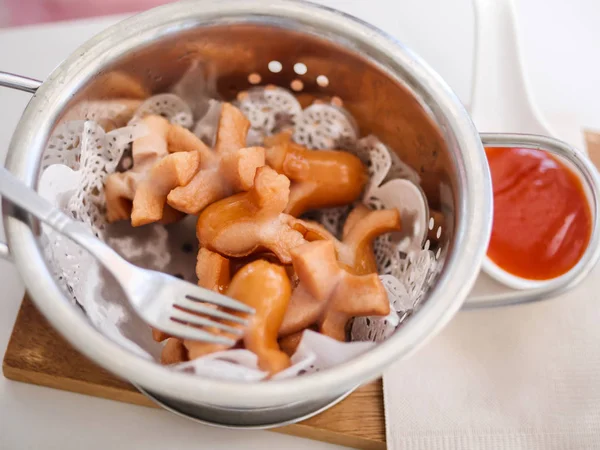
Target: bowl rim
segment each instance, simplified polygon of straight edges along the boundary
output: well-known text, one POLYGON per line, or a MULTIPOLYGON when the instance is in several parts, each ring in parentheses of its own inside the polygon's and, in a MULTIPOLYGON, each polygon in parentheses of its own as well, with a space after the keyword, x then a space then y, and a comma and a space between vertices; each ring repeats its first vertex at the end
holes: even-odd
POLYGON ((459 309, 474 283, 485 254, 492 226, 492 199, 491 178, 480 138, 466 110, 445 82, 427 64, 396 40, 375 27, 353 17, 327 7, 297 0, 281 0, 273 2, 226 0, 206 0, 171 3, 139 14, 110 27, 83 44, 56 68, 31 99, 18 124, 9 147, 6 167, 31 188, 36 184, 41 154, 55 120, 73 94, 81 88, 89 77, 124 52, 178 31, 198 26, 216 24, 235 19, 243 22, 257 17, 268 18, 270 23, 305 24, 328 32, 325 38, 341 44, 353 42, 370 51, 368 57, 400 83, 400 72, 435 104, 438 112, 447 122, 458 151, 453 156, 458 172, 456 208, 458 215, 452 249, 435 288, 419 312, 390 338, 362 355, 328 370, 306 376, 254 384, 250 390, 246 383, 199 378, 171 370, 127 351, 97 331, 71 303, 52 277, 31 227, 11 217, 4 216, 6 234, 15 262, 36 305, 55 328, 82 353, 107 369, 153 392, 186 401, 236 407, 255 408, 329 397, 375 378, 394 361, 411 353, 440 331, 459 309))
POLYGON ((486 255, 482 264, 482 270, 497 281, 510 288, 520 290, 524 290, 541 288, 552 283, 556 283, 561 280, 568 277, 573 268, 561 275, 551 278, 543 280, 537 280, 525 278, 511 273, 507 271, 493 261, 490 257, 486 255))

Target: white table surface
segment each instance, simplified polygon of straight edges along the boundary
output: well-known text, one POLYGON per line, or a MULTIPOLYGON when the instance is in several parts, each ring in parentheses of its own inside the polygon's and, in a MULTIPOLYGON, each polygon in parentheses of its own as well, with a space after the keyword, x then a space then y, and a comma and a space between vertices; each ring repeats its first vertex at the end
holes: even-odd
MULTIPOLYGON (((0 449, 117 449, 124 448, 165 449, 224 449, 239 448, 332 449, 341 447, 268 432, 230 431, 201 426, 163 411, 140 407, 8 381, 0 376, 0 449)), ((557 131, 564 124, 565 134, 572 133, 574 123, 600 128, 600 101, 591 102, 590 98, 600 99, 600 84, 595 85, 600 69, 591 52, 600 35, 592 26, 600 10, 592 1, 578 0, 567 7, 559 0, 522 0, 519 5, 519 23, 522 27, 523 52, 535 99, 557 131), (563 28, 549 27, 550 20, 565 20, 563 28), (577 83, 572 83, 573 71, 582 77, 577 83), (539 14, 542 4, 547 5, 543 15, 539 14), (566 64, 556 64, 557 58, 566 64)), ((448 82, 465 104, 469 103, 470 95, 473 43, 473 14, 469 0, 368 0, 323 0, 325 4, 347 11, 377 25, 406 43, 427 60, 448 82)), ((0 69, 42 79, 65 57, 86 39, 120 18, 107 18, 0 31, 0 69)), ((10 264, 0 261, 0 283, 3 293, 0 303, 0 353, 5 350, 24 289, 17 273, 10 264)), ((0 159, 4 159, 10 136, 29 97, 24 93, 2 90, 0 94, 0 159)))

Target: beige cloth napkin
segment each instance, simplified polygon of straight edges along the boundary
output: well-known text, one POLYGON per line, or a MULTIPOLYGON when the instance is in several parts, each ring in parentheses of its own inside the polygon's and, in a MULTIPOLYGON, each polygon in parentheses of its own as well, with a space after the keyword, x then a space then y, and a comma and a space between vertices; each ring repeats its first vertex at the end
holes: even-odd
MULTIPOLYGON (((600 449, 600 265, 580 286, 558 298, 539 303, 491 310, 460 312, 442 332, 412 357, 395 365, 384 374, 384 391, 388 446, 389 450, 522 449, 600 449)), ((589 146, 591 160, 596 158, 589 146)))

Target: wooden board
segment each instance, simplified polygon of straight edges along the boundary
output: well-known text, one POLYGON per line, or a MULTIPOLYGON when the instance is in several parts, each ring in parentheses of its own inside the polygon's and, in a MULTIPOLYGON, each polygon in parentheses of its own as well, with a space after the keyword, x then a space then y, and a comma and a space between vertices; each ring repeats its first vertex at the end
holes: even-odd
MULTIPOLYGON (((130 384, 116 377, 93 363, 74 349, 54 330, 37 310, 31 301, 26 297, 21 306, 3 362, 3 373, 8 379, 129 403, 151 407, 158 407, 150 400, 141 394, 130 384)), ((385 449, 385 427, 381 379, 360 388, 339 404, 317 416, 303 422, 273 430, 283 433, 366 450, 377 449, 385 449)))

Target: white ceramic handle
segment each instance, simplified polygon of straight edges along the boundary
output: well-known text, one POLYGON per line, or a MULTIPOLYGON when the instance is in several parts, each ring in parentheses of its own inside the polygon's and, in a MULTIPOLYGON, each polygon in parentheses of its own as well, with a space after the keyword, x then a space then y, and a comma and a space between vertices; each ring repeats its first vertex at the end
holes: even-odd
POLYGON ((480 132, 495 132, 502 131, 514 133, 532 133, 546 135, 554 135, 537 110, 532 100, 524 74, 517 32, 514 0, 473 0, 475 11, 476 32, 475 39, 475 57, 471 109, 471 115, 475 124, 480 132))

